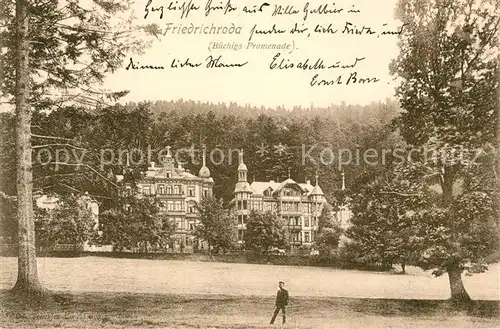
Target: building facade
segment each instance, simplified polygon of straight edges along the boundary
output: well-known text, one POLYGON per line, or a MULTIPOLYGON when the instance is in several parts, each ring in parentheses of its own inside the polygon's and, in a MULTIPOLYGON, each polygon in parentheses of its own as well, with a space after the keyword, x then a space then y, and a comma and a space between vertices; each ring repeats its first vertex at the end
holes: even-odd
MULTIPOLYGON (((251 211, 265 212, 270 211, 278 215, 285 223, 291 248, 295 249, 302 245, 310 246, 315 241, 318 229, 318 220, 323 208, 327 202, 318 181, 318 176, 316 176, 315 186, 308 180, 303 183, 299 183, 290 178, 280 182, 271 180, 267 182, 254 181, 250 184, 247 177, 248 171, 243 159, 243 152, 240 151, 239 156, 238 177, 238 181, 235 186, 233 204, 233 214, 237 217, 238 235, 238 242, 243 242, 248 217, 251 211)), ((349 213, 344 211, 343 218, 349 213)), ((340 216, 337 212, 336 216, 340 216)))
POLYGON ((186 252, 203 246, 195 237, 195 228, 201 218, 196 206, 203 197, 207 197, 213 194, 214 179, 210 177, 210 171, 206 165, 206 156, 204 151, 203 156, 203 164, 197 176, 189 172, 173 159, 169 146, 167 149, 167 153, 162 160, 160 165, 156 165, 153 161, 149 166, 143 177, 137 184, 139 195, 154 195, 159 201, 160 211, 166 214, 175 224, 175 233, 172 239, 173 243, 170 247, 176 250, 184 247, 186 252))

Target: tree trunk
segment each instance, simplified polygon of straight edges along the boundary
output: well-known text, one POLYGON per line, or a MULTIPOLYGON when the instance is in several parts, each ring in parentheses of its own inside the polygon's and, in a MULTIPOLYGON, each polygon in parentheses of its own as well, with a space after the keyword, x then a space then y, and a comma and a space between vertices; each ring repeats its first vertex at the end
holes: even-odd
POLYGON ((406 270, 404 269, 406 269, 406 265, 405 262, 402 262, 401 265, 402 270, 402 274, 406 274, 406 270))
MULTIPOLYGON (((453 262, 447 266, 447 272, 449 277, 449 281, 451 294, 450 300, 455 303, 462 304, 467 304, 471 302, 471 299, 464 286, 462 280, 462 271, 460 267, 458 262, 453 262)), ((446 167, 443 176, 443 181, 442 185, 443 191, 443 199, 444 203, 448 205, 453 202, 453 185, 455 177, 456 168, 452 167, 446 167)), ((452 242, 456 240, 455 236, 458 234, 454 230, 454 226, 455 225, 451 224, 452 229, 452 242)))
POLYGON ((451 292, 451 296, 450 300, 458 304, 469 304, 471 301, 471 299, 465 288, 463 284, 461 274, 462 276, 462 271, 458 265, 459 264, 453 264, 447 267, 447 271, 449 278, 450 288, 451 292))
POLYGON ((32 159, 31 136, 31 113, 28 105, 29 93, 29 62, 27 6, 26 1, 16 1, 16 22, 17 42, 16 49, 17 55, 16 68, 16 145, 17 191, 18 209, 17 213, 18 223, 19 244, 18 267, 18 278, 13 291, 29 294, 42 292, 43 289, 38 277, 37 268, 35 242, 35 230, 33 208, 32 185, 32 159))

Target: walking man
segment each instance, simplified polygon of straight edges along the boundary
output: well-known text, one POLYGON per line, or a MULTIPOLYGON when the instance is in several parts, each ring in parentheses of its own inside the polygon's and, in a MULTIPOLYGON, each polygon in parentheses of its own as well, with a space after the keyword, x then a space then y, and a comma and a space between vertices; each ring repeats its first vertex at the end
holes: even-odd
POLYGON ((271 320, 270 324, 273 324, 280 310, 282 311, 283 320, 283 324, 287 323, 286 322, 286 307, 288 303, 289 296, 288 292, 284 287, 285 282, 281 281, 279 283, 279 289, 277 293, 275 306, 275 310, 271 320))

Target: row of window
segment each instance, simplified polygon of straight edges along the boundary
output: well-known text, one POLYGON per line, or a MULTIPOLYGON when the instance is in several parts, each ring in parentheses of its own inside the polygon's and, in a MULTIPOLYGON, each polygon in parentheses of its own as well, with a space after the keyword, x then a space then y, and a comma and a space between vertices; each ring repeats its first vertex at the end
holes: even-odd
MULTIPOLYGON (((237 210, 245 210, 249 209, 259 211, 278 211, 278 207, 279 203, 269 202, 263 202, 250 200, 237 200, 237 210)), ((281 205, 280 211, 287 212, 297 212, 310 213, 319 212, 321 208, 320 204, 303 203, 301 208, 299 202, 283 202, 281 205)))
MULTIPOLYGON (((303 219, 304 224, 303 226, 308 228, 309 227, 313 227, 317 225, 317 220, 314 216, 313 218, 304 217, 304 221, 303 219)), ((288 220, 288 224, 292 226, 302 226, 302 218, 300 217, 290 217, 288 220)))
MULTIPOLYGON (((184 210, 184 202, 180 201, 164 201, 160 202, 160 211, 177 212, 183 212, 184 210)), ((195 204, 189 203, 187 206, 187 213, 191 213, 192 214, 197 213, 197 209, 195 204)))
MULTIPOLYGON (((302 226, 302 221, 301 217, 290 217, 288 220, 288 224, 291 226, 302 226)), ((316 226, 317 219, 315 218, 310 219, 306 217, 305 219, 304 217, 304 227, 310 228, 312 224, 312 227, 316 226)), ((248 215, 238 215, 238 224, 243 224, 247 223, 248 219, 248 215)))
POLYGON ((176 230, 187 230, 191 231, 195 230, 195 225, 194 223, 182 218, 175 218, 175 224, 176 230))
POLYGON ((160 202, 160 209, 162 210, 171 211, 175 211, 179 212, 184 211, 184 202, 182 201, 164 201, 160 202))
MULTIPOLYGON (((162 195, 168 195, 172 194, 176 195, 180 195, 185 194, 183 190, 182 185, 169 185, 159 184, 156 193, 162 195)), ((145 195, 149 195, 154 194, 152 190, 150 185, 144 185, 142 188, 142 193, 145 195)), ((193 185, 187 188, 187 196, 192 197, 196 197, 196 189, 193 185)), ((204 198, 208 196, 208 188, 203 188, 202 194, 204 198)))

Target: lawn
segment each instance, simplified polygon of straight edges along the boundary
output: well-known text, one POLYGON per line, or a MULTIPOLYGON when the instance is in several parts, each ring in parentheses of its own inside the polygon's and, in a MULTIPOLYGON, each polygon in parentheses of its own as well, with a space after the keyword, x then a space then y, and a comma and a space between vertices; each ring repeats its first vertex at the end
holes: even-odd
MULTIPOLYGON (((408 299, 447 299, 450 295, 447 275, 436 278, 417 269, 409 269, 410 274, 406 275, 312 267, 183 261, 166 260, 120 259, 100 257, 80 257, 78 258, 38 258, 39 277, 48 289, 56 291, 79 292, 122 292, 145 293, 186 294, 216 294, 238 296, 259 296, 266 297, 274 294, 279 280, 284 280, 291 296, 408 299)), ((500 300, 499 278, 500 264, 494 264, 487 273, 464 277, 464 284, 473 299, 482 300, 500 300)), ((9 289, 14 285, 17 274, 17 258, 0 258, 0 289, 9 289)))
POLYGON ((472 298, 477 300, 469 310, 454 310, 445 300, 450 296, 447 277, 434 278, 428 273, 412 268, 408 275, 357 271, 338 270, 325 268, 163 260, 119 259, 100 257, 60 258, 38 258, 39 278, 52 293, 46 302, 29 305, 7 292, 15 283, 17 270, 17 259, 0 257, 0 328, 207 328, 263 328, 280 327, 280 325, 269 326, 278 280, 284 280, 291 296, 287 328, 499 328, 499 265, 492 265, 489 272, 469 277, 464 275, 464 283, 472 298))
MULTIPOLYGON (((268 325, 272 311, 273 297, 245 296, 197 295, 145 294, 109 293, 55 293, 50 300, 39 305, 28 306, 5 291, 0 293, 2 308, 0 312, 0 322, 3 328, 168 328, 273 328, 280 327, 279 321, 274 326, 268 325)), ((409 300, 295 297, 290 300, 287 328, 496 328, 500 327, 499 312, 499 303, 494 301, 477 302, 470 310, 460 311, 452 309, 446 302, 434 300, 409 300)))

